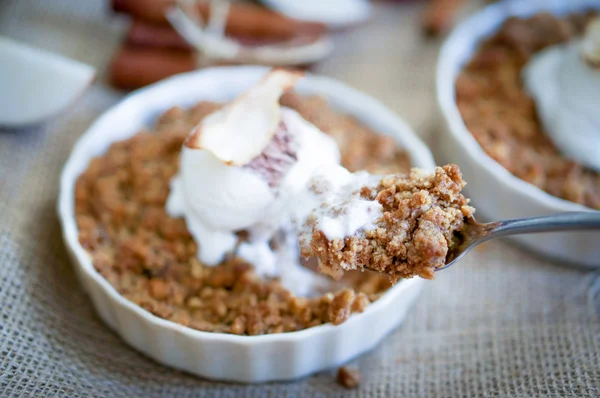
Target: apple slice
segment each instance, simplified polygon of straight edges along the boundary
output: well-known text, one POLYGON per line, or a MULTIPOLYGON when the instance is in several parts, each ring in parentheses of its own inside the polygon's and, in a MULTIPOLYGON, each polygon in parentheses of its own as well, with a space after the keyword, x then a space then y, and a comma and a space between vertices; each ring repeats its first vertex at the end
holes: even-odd
POLYGON ((85 64, 42 50, 21 44, 5 37, 0 37, 0 88, 0 126, 16 128, 39 123, 60 112, 75 100, 91 82, 95 75, 95 69, 85 64))
POLYGON ((205 149, 211 152, 224 163, 237 166, 244 165, 263 152, 273 137, 281 120, 281 107, 278 100, 285 91, 291 89, 302 75, 301 73, 280 69, 274 69, 265 76, 262 81, 219 110, 205 117, 193 131, 186 141, 185 146, 192 149, 205 149))

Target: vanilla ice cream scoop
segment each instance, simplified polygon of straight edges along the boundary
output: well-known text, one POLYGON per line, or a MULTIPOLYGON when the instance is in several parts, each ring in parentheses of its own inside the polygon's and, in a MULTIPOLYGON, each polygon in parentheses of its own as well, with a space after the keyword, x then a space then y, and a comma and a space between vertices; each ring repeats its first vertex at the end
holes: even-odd
MULTIPOLYGON (((298 201, 292 199, 302 192, 317 169, 340 164, 340 153, 334 140, 303 119, 296 111, 279 106, 279 97, 294 85, 298 78, 298 74, 281 70, 273 70, 257 85, 241 95, 229 104, 205 118, 194 129, 182 148, 179 173, 171 181, 171 191, 167 203, 167 213, 175 217, 184 216, 189 230, 199 247, 198 254, 200 260, 207 265, 218 265, 227 253, 237 250, 237 254, 252 263, 259 274, 266 276, 283 275, 278 267, 294 265, 280 263, 270 244, 275 233, 288 225, 292 213, 297 214, 298 201), (248 238, 242 242, 238 237, 243 230, 248 238)), ((299 274, 286 270, 286 275, 299 274)))
POLYGON ((523 71, 524 84, 535 100, 542 124, 555 145, 566 155, 593 169, 600 171, 600 18, 596 18, 589 25, 583 40, 576 40, 564 45, 553 46, 534 56, 523 71))

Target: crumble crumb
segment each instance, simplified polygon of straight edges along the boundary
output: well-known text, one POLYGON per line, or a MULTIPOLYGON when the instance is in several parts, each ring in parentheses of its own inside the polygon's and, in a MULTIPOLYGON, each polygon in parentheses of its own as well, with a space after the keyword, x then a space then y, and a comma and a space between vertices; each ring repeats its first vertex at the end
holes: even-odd
POLYGON ((372 229, 363 230, 351 236, 330 240, 315 223, 310 246, 313 254, 319 259, 319 270, 338 279, 345 271, 367 269, 389 275, 392 284, 403 278, 409 278, 417 275, 426 279, 433 279, 435 270, 443 266, 448 252, 458 241, 455 236, 461 231, 467 218, 472 217, 474 210, 461 192, 466 184, 457 165, 447 165, 442 167, 437 167, 433 175, 414 168, 408 175, 390 175, 382 178, 375 188, 363 187, 360 195, 367 200, 375 200, 383 206, 383 214, 372 229))
POLYGON ((337 374, 337 382, 344 387, 348 389, 353 389, 358 387, 360 383, 361 379, 361 375, 358 369, 348 367, 344 366, 339 368, 337 374))

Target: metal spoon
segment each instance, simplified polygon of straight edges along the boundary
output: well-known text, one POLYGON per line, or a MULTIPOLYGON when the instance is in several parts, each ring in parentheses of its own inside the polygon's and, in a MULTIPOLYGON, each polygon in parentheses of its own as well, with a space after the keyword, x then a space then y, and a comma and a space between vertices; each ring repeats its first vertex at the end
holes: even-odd
POLYGON ((468 252, 476 246, 486 241, 500 237, 528 233, 550 232, 574 230, 579 230, 600 229, 600 212, 570 212, 568 213, 561 213, 549 216, 517 219, 487 223, 479 223, 473 218, 468 219, 465 226, 460 235, 461 241, 459 245, 447 254, 446 263, 443 267, 436 269, 436 271, 449 267, 458 261, 468 252))

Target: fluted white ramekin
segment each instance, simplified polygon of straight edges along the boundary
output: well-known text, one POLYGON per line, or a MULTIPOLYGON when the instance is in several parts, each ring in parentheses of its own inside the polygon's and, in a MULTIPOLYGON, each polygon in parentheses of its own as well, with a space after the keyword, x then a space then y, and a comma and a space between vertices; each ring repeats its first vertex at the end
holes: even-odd
MULTIPOLYGON (((544 215, 570 211, 596 211, 582 205, 555 197, 515 176, 485 153, 467 128, 460 114, 455 99, 455 81, 462 68, 472 57, 479 43, 496 32, 504 21, 511 16, 530 16, 539 12, 546 11, 559 15, 591 9, 600 9, 600 0, 553 0, 533 1, 518 0, 500 2, 489 6, 461 23, 446 40, 440 53, 437 71, 437 95, 446 130, 440 136, 436 148, 442 159, 459 165, 468 184, 465 192, 473 199, 478 214, 489 220, 497 220, 544 215)), ((512 237, 516 242, 548 257, 589 267, 600 267, 600 232, 570 232, 526 235, 512 237)))
MULTIPOLYGON (((341 364, 373 348, 392 330, 400 324, 420 291, 422 280, 416 278, 400 282, 369 307, 364 313, 355 315, 340 326, 325 325, 291 333, 257 336, 245 336, 197 331, 155 316, 124 298, 94 269, 90 257, 79 243, 74 210, 74 188, 77 177, 87 168, 92 158, 101 154, 114 142, 128 138, 144 127, 151 126, 158 115, 172 106, 190 106, 202 100, 226 101, 253 85, 267 72, 268 68, 243 66, 206 69, 173 77, 132 94, 102 115, 77 142, 62 172, 58 211, 67 248, 81 282, 102 319, 128 343, 148 356, 163 364, 209 378, 245 382, 257 382, 294 379, 341 364)), ((401 146, 409 152, 414 166, 434 170, 434 161, 429 150, 401 119, 377 101, 339 82, 326 78, 309 75, 300 81, 297 88, 299 92, 320 94, 328 99, 333 106, 343 112, 354 115, 375 130, 393 136, 401 146)))

